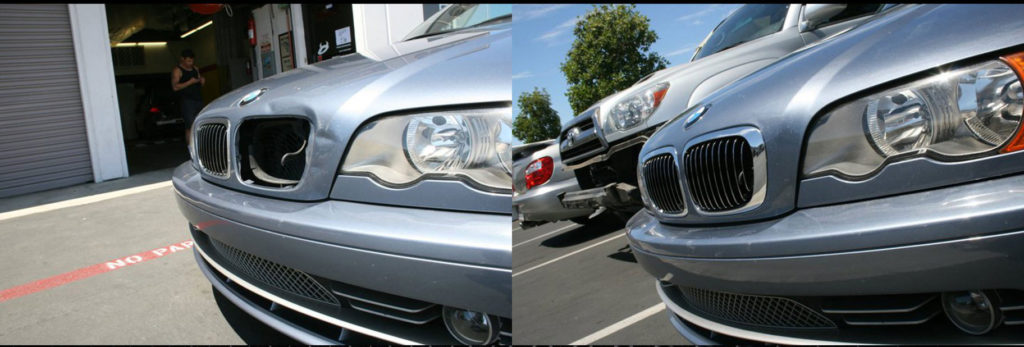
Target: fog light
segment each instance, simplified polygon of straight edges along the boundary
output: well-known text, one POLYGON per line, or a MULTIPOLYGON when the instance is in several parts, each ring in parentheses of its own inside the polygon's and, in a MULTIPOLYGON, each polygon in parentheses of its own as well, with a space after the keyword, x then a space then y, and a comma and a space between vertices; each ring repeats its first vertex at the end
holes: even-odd
POLYGON ((444 307, 443 312, 443 320, 447 329, 459 342, 470 345, 484 345, 492 343, 497 339, 500 330, 497 324, 500 324, 498 317, 480 312, 471 311, 448 307, 444 307))
POLYGON ((974 335, 981 335, 990 331, 998 325, 1002 319, 1001 312, 993 300, 997 299, 997 295, 987 295, 984 291, 973 290, 960 292, 948 292, 942 294, 943 309, 950 320, 964 332, 974 335))

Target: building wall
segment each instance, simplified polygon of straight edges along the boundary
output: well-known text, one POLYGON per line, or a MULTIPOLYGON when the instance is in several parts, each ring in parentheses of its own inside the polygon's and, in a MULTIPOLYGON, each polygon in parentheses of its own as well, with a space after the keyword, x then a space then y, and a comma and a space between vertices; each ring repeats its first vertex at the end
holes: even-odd
MULTIPOLYGON (((291 6, 278 4, 268 4, 252 11, 255 23, 257 43, 253 50, 256 64, 254 64, 254 74, 256 78, 261 79, 282 72, 281 49, 279 42, 279 35, 291 31, 291 6), (263 51, 265 46, 269 46, 269 51, 265 53, 263 51), (269 61, 271 68, 263 69, 269 61)), ((293 32, 293 41, 295 36, 293 32)))

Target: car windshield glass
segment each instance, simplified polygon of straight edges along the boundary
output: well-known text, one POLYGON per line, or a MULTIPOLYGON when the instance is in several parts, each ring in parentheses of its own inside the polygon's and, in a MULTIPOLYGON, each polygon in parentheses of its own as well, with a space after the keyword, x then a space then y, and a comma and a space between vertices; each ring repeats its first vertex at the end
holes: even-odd
POLYGON ((701 58, 736 46, 743 43, 774 33, 781 29, 788 10, 788 4, 752 4, 741 7, 718 25, 709 35, 698 49, 692 60, 696 60, 701 58))
POLYGON ((509 19, 511 18, 511 5, 485 4, 455 4, 435 14, 413 29, 406 39, 408 40, 456 31, 463 29, 492 23, 509 19))

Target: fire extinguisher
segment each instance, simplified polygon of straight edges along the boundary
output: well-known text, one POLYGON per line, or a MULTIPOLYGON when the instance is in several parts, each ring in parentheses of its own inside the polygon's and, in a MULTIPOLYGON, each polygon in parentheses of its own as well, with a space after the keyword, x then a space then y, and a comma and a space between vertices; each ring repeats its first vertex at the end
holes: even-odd
POLYGON ((247 30, 249 41, 251 46, 255 46, 256 44, 255 28, 254 19, 250 17, 247 24, 248 26, 248 30, 247 30))

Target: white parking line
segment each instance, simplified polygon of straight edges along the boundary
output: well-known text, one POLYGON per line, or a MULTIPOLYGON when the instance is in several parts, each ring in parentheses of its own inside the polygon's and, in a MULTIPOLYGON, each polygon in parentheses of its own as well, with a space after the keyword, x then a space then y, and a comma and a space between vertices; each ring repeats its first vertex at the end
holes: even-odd
POLYGON ((161 188, 167 187, 172 185, 171 180, 115 191, 99 194, 73 199, 47 204, 21 209, 3 213, 0 213, 0 221, 16 218, 33 214, 51 211, 64 208, 78 206, 143 192, 161 188))
POLYGON ((575 224, 571 224, 555 230, 536 237, 530 239, 519 243, 514 245, 513 244, 513 248, 521 245, 529 243, 536 240, 550 235, 559 232, 563 231, 569 228, 579 227, 580 225, 575 224))
POLYGON ((635 314, 611 325, 576 341, 570 343, 569 345, 589 345, 599 340, 623 329, 642 320, 660 312, 666 309, 665 304, 660 302, 653 306, 635 314))
POLYGON ((573 255, 616 239, 626 235, 624 232, 618 235, 611 237, 599 242, 564 255, 540 264, 529 268, 524 270, 517 273, 513 273, 512 276, 513 277, 532 271, 560 260, 561 260, 573 255))

